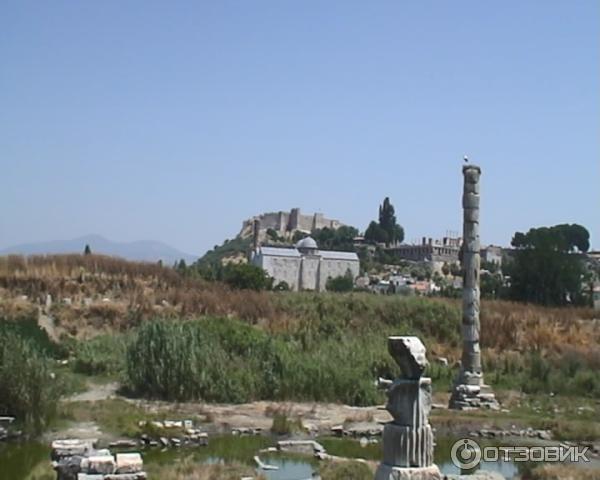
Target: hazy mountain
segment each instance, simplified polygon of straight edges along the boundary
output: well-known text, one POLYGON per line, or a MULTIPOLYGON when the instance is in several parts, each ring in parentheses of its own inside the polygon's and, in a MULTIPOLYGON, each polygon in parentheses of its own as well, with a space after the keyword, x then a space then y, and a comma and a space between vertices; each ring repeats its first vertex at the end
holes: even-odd
POLYGON ((86 244, 90 246, 92 252, 120 257, 132 260, 155 262, 161 260, 168 266, 183 258, 188 264, 195 261, 197 257, 180 251, 164 243, 155 241, 114 242, 99 235, 87 235, 70 240, 60 240, 16 245, 0 250, 0 255, 15 254, 29 255, 34 254, 77 253, 83 253, 86 244))

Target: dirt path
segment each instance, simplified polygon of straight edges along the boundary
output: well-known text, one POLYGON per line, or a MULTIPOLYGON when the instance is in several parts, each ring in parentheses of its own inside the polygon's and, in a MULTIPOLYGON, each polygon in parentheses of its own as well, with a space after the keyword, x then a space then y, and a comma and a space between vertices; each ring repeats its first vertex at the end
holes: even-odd
POLYGON ((204 417, 209 422, 222 429, 245 428, 269 430, 273 423, 273 417, 278 413, 283 413, 290 419, 301 419, 302 424, 307 431, 329 431, 332 427, 344 424, 351 424, 356 428, 368 430, 381 428, 381 424, 391 420, 391 415, 381 407, 354 407, 340 404, 324 403, 276 402, 261 401, 243 404, 172 403, 157 401, 135 400, 127 400, 151 413, 167 412, 175 418, 196 417, 204 417))
POLYGON ((117 391, 120 386, 118 382, 101 383, 88 382, 86 391, 72 396, 64 400, 65 402, 86 401, 92 402, 117 397, 117 391))
POLYGON ((58 344, 60 340, 57 332, 56 331, 54 319, 52 317, 45 314, 43 312, 40 308, 39 310, 38 317, 38 326, 44 330, 45 330, 49 338, 54 342, 58 344))

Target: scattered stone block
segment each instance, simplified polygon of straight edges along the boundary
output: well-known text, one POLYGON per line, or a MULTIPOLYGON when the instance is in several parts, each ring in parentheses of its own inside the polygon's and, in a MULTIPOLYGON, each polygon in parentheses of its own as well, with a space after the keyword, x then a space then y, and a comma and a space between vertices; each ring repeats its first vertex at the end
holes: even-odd
POLYGON ((98 474, 111 474, 115 472, 116 465, 114 457, 111 455, 93 455, 83 459, 81 462, 81 469, 87 473, 98 474))
POLYGON ((58 460, 65 457, 77 456, 85 456, 92 452, 96 443, 95 439, 86 440, 78 439, 68 439, 64 440, 56 440, 51 443, 51 460, 58 460))
POLYGON ((137 446, 137 441, 129 439, 121 439, 110 443, 109 446, 111 448, 132 448, 137 446))
POLYGON ((143 471, 143 460, 140 453, 117 453, 116 456, 116 473, 122 474, 123 473, 137 473, 143 471))

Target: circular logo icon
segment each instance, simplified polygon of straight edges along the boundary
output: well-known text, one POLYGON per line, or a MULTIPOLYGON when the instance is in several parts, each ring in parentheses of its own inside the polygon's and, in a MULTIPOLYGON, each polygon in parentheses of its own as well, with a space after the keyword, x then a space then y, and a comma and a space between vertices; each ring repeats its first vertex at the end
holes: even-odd
POLYGON ((461 469, 469 470, 477 466, 480 462, 482 457, 482 453, 478 443, 470 439, 460 439, 453 444, 451 451, 451 458, 454 465, 461 469))

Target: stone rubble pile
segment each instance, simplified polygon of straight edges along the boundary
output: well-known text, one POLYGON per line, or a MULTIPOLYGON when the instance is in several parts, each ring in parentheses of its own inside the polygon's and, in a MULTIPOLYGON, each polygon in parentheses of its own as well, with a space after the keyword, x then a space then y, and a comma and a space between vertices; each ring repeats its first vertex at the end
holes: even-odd
POLYGON ((147 432, 140 436, 140 440, 145 446, 156 447, 204 446, 208 445, 208 434, 194 427, 192 420, 175 421, 167 420, 162 421, 139 421, 139 428, 146 428, 147 432), (152 431, 156 432, 153 435, 152 431))
POLYGON ((146 480, 147 476, 143 469, 143 460, 140 453, 118 453, 114 455, 107 449, 96 449, 96 440, 67 439, 53 441, 51 452, 52 465, 57 474, 57 480, 146 480))
POLYGON ((8 427, 15 421, 15 417, 0 417, 0 441, 8 439, 9 435, 11 437, 13 432, 8 432, 8 427))
POLYGON ((343 425, 336 425, 330 428, 332 435, 340 437, 366 437, 368 438, 381 436, 383 432, 383 425, 367 423, 363 425, 359 424, 346 427, 343 425))
POLYGON ((247 436, 255 436, 262 435, 263 431, 263 429, 259 427, 240 427, 236 428, 232 428, 231 433, 232 435, 247 436))
POLYGON ((526 429, 512 429, 508 430, 496 429, 482 429, 470 432, 469 433, 470 437, 492 438, 507 437, 512 437, 535 438, 543 440, 552 440, 553 436, 551 430, 534 429, 530 427, 526 429))

